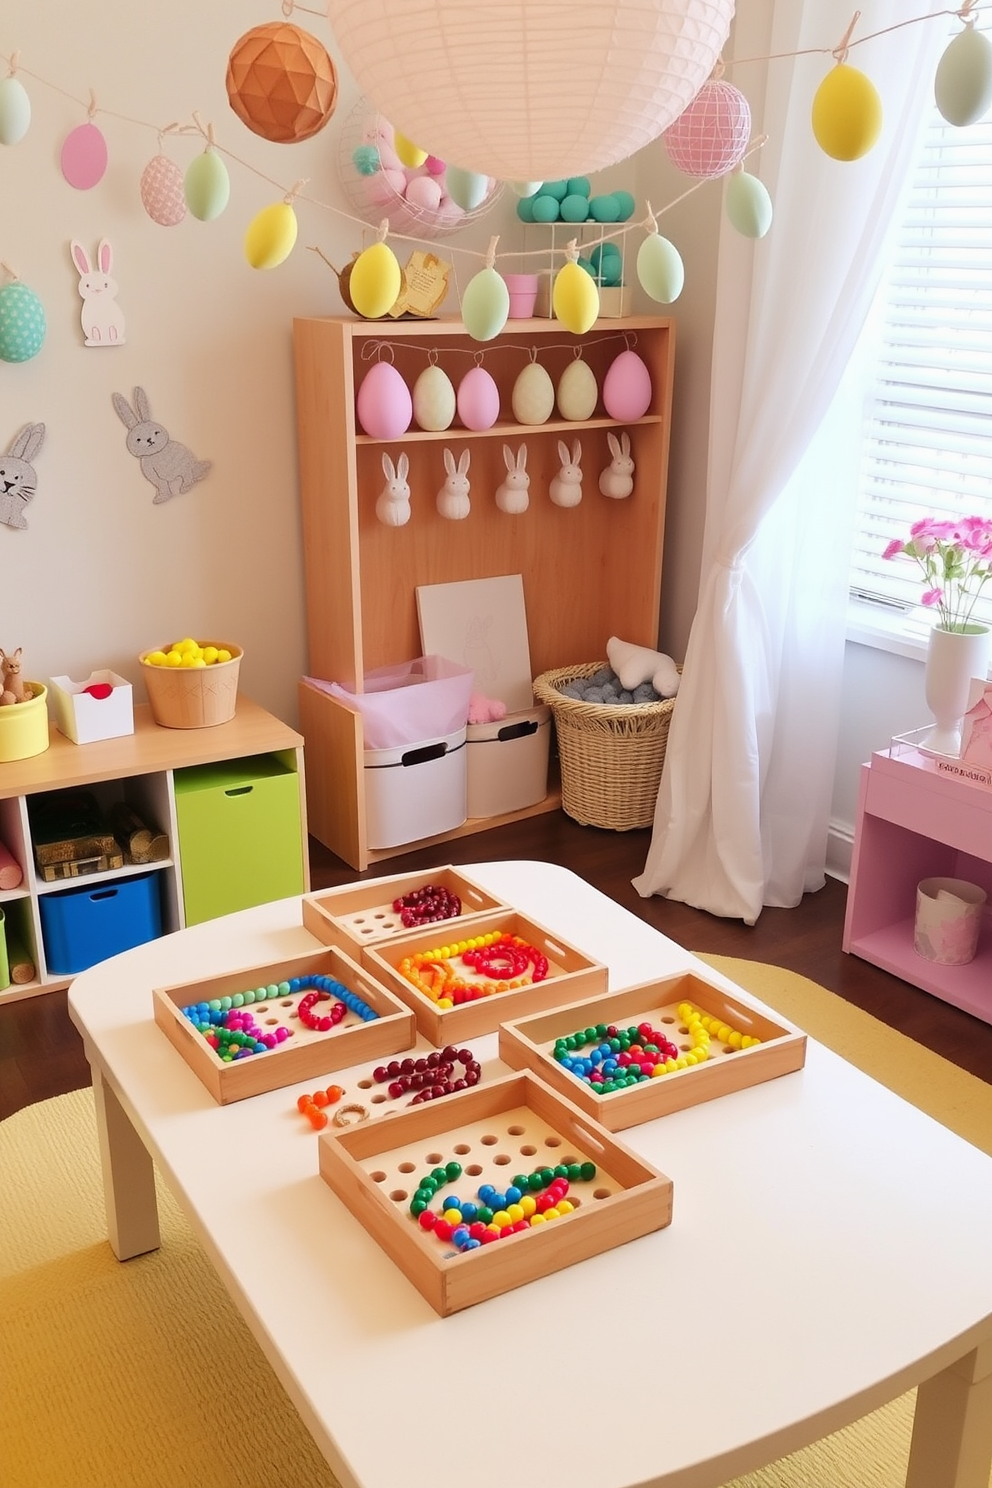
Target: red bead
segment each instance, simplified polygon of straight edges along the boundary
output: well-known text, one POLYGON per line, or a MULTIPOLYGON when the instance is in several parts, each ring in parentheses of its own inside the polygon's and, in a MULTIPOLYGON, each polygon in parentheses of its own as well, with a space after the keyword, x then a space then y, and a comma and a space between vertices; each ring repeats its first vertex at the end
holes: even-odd
POLYGON ((426 1231, 435 1230, 439 1218, 434 1212, 429 1209, 425 1209, 418 1215, 418 1223, 420 1227, 426 1231))
POLYGON ((433 1228, 434 1233, 441 1241, 446 1241, 450 1240, 453 1233, 453 1226, 447 1221, 442 1218, 437 1218, 433 1228))

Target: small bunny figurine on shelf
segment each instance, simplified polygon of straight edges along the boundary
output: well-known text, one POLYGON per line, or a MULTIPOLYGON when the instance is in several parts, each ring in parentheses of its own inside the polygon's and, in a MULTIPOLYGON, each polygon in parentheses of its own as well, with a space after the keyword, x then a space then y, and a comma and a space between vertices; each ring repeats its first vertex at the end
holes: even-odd
POLYGON ((620 442, 611 431, 607 436, 609 447, 613 458, 610 466, 603 470, 599 478, 599 488, 602 495, 615 499, 622 499, 630 496, 633 490, 634 462, 631 455, 630 437, 626 432, 622 433, 620 442))
POLYGON ((15 437, 6 455, 0 456, 0 522, 12 528, 24 529, 29 526, 23 512, 36 493, 37 475, 31 461, 43 444, 45 436, 45 423, 27 424, 15 437))
POLYGON ((125 448, 140 461, 142 473, 157 488, 153 504, 164 502, 174 495, 188 491, 207 475, 211 467, 211 461, 197 460, 186 446, 171 439, 166 429, 151 418, 147 395, 141 387, 134 387, 134 410, 120 393, 112 393, 113 407, 128 430, 125 448))
POLYGON ((387 481, 376 503, 376 516, 385 526, 398 527, 406 524, 411 517, 410 488, 407 479, 409 468, 409 459, 406 452, 400 452, 395 469, 391 457, 386 453, 382 453, 382 467, 387 481))
POLYGON ((445 468, 447 473, 444 485, 437 495, 436 500, 437 509, 441 516, 450 520, 461 520, 467 518, 470 512, 470 484, 467 473, 470 465, 470 452, 467 448, 461 452, 457 465, 451 451, 446 447, 443 452, 445 468))
POLYGON ((580 466, 581 456, 581 442, 577 439, 573 441, 571 455, 564 441, 558 440, 558 449, 562 467, 550 483, 549 492, 551 501, 559 507, 568 508, 576 506, 581 502, 582 496, 581 482, 582 474, 580 466))
POLYGON ((110 271, 113 263, 112 247, 107 239, 100 239, 97 252, 97 267, 93 270, 86 249, 74 238, 71 242, 71 256, 80 276, 78 290, 83 302, 80 313, 86 346, 117 346, 125 343, 125 322, 123 313, 116 301, 118 286, 110 271))
POLYGON ((520 514, 527 510, 529 502, 529 490, 530 478, 526 471, 527 455, 527 448, 525 444, 520 444, 515 459, 510 446, 503 444, 503 455, 507 470, 506 476, 495 492, 495 500, 499 509, 508 514, 520 514))
POLYGON ((9 706, 33 700, 34 692, 30 685, 24 683, 21 679, 21 660, 22 648, 18 647, 10 656, 0 648, 0 672, 2 672, 2 687, 0 687, 0 706, 9 706))

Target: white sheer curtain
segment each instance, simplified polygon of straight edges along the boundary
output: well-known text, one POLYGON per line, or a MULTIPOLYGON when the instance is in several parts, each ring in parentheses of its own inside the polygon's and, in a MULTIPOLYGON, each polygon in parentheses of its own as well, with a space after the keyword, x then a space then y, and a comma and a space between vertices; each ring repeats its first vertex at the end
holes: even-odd
MULTIPOLYGON (((751 102, 755 128, 770 136, 753 168, 771 191, 776 215, 768 237, 753 244, 723 224, 719 253, 705 527, 698 603, 670 732, 648 858, 634 886, 642 896, 661 895, 753 925, 764 905, 791 906, 822 884, 838 725, 847 579, 854 497, 853 482, 817 482, 824 465, 812 453, 827 442, 825 420, 877 288, 891 220, 901 197, 948 21, 933 19, 902 27, 857 48, 847 60, 870 76, 884 101, 884 131, 873 149, 858 162, 841 163, 824 156, 812 138, 809 115, 816 87, 834 61, 821 55, 775 60, 774 55, 838 44, 850 16, 832 0, 744 0, 735 23, 734 56, 774 60, 737 68, 732 77, 751 102)), ((907 20, 905 0, 864 0, 856 36, 907 20)), ((947 13, 921 4, 919 15, 947 13)))

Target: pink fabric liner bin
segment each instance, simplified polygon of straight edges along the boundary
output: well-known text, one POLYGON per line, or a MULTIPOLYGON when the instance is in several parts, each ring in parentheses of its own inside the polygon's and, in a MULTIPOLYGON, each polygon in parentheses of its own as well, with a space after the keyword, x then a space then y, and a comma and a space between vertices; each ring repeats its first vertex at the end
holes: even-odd
POLYGON ((307 682, 344 702, 363 714, 365 750, 401 749, 452 734, 466 727, 474 677, 473 672, 441 656, 432 655, 372 670, 364 675, 364 692, 351 693, 337 683, 306 677, 307 682))

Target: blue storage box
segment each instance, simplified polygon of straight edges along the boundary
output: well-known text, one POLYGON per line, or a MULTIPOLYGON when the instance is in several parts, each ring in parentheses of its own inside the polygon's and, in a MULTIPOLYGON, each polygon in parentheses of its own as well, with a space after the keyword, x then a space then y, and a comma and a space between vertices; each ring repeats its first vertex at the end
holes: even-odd
POLYGON ((53 974, 74 974, 116 954, 158 937, 162 932, 158 872, 153 872, 40 896, 39 900, 45 955, 49 972, 53 974))

